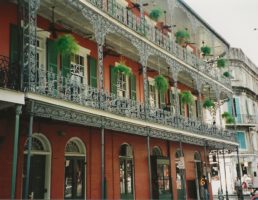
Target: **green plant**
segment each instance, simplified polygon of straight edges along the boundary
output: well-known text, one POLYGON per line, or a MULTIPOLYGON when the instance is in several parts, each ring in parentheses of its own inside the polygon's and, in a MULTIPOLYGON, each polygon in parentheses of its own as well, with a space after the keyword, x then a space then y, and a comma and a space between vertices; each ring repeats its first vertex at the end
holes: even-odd
POLYGON ((223 73, 224 76, 228 78, 230 77, 230 73, 227 71, 223 73))
POLYGON ((235 119, 231 116, 227 118, 226 119, 226 123, 229 124, 235 123, 235 119))
POLYGON ((231 114, 227 112, 225 112, 222 114, 222 118, 226 118, 231 117, 231 114))
POLYGON ((234 118, 230 113, 226 112, 225 111, 222 115, 222 119, 223 117, 225 119, 227 124, 230 124, 235 123, 235 119, 234 118))
POLYGON ((119 73, 119 72, 123 73, 127 76, 130 76, 132 73, 131 68, 127 67, 125 64, 121 63, 119 63, 119 64, 115 66, 114 71, 115 73, 119 73))
POLYGON ((56 41, 56 46, 59 52, 64 55, 64 54, 69 55, 75 53, 79 50, 79 47, 77 42, 74 37, 70 34, 66 34, 59 36, 56 41))
POLYGON ((226 65, 226 60, 222 58, 221 58, 217 60, 217 67, 220 68, 224 68, 226 65))
POLYGON ((157 8, 153 8, 155 9, 151 10, 150 14, 149 12, 149 17, 153 20, 157 21, 162 15, 162 13, 161 9, 157 8))
POLYGON ((210 108, 215 107, 215 105, 214 101, 210 99, 206 99, 203 104, 203 106, 205 109, 209 109, 210 108))
POLYGON ((211 51, 211 48, 210 47, 206 45, 206 46, 201 47, 201 50, 204 56, 206 56, 210 55, 211 51))
POLYGON ((194 98, 191 92, 189 91, 184 91, 180 93, 180 97, 181 101, 183 104, 187 104, 190 105, 194 103, 194 98))
POLYGON ((190 38, 190 34, 185 30, 180 30, 176 32, 175 35, 176 39, 176 43, 180 44, 181 45, 182 45, 187 42, 190 38))
POLYGON ((157 76, 156 76, 154 80, 155 82, 155 86, 159 92, 163 93, 162 94, 168 90, 168 84, 169 86, 168 82, 167 77, 166 79, 163 75, 159 75, 157 76))

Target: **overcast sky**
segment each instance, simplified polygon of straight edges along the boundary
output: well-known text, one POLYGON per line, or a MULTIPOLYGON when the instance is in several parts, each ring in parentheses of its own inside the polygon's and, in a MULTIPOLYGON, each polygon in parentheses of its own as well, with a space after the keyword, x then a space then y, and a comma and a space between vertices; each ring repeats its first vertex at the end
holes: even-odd
POLYGON ((248 57, 258 66, 258 0, 183 0, 194 10, 207 22, 224 38, 229 42, 231 47, 241 48, 248 57), (256 31, 252 30, 257 27, 256 31))

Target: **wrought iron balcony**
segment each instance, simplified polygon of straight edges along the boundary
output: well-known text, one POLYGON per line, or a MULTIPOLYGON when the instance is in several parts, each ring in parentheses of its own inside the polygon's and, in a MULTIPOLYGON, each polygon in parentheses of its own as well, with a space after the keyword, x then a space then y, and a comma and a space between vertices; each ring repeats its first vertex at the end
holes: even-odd
POLYGON ((162 30, 160 30, 153 25, 147 23, 145 19, 142 19, 134 14, 131 10, 124 7, 119 4, 116 0, 108 1, 91 0, 87 0, 95 6, 108 14, 126 26, 133 30, 147 39, 151 42, 162 48, 186 63, 205 74, 211 78, 225 85, 226 87, 231 88, 230 79, 223 76, 222 72, 215 67, 213 67, 186 49, 177 44, 173 35, 164 33, 162 30))
POLYGON ((182 116, 178 116, 169 111, 157 108, 151 108, 139 102, 130 99, 118 97, 117 96, 106 91, 100 91, 96 88, 91 87, 83 83, 82 79, 78 79, 75 75, 71 75, 68 77, 64 77, 60 74, 56 74, 45 70, 44 66, 37 70, 37 82, 30 85, 29 91, 32 92, 43 95, 70 101, 84 106, 105 111, 125 117, 132 118, 164 125, 173 128, 186 131, 197 134, 233 141, 235 141, 234 134, 226 130, 217 127, 213 125, 210 125, 196 119, 186 118, 182 116))
POLYGON ((258 116, 256 115, 240 114, 238 114, 235 118, 236 123, 239 124, 258 124, 258 116))
POLYGON ((10 63, 9 57, 8 57, 1 55, 0 56, 0 87, 5 88, 7 88, 17 90, 19 89, 20 82, 20 78, 19 67, 18 63, 10 63))

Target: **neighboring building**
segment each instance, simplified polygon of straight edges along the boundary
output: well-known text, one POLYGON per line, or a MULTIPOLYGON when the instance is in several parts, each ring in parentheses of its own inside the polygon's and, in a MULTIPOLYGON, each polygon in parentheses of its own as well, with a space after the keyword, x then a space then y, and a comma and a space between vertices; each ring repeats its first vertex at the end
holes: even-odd
MULTIPOLYGON (((254 175, 258 173, 258 148, 257 144, 258 112, 258 67, 245 55, 241 49, 235 48, 230 48, 228 55, 228 69, 232 75, 231 81, 233 89, 234 95, 233 101, 235 113, 235 124, 228 124, 225 120, 226 127, 230 129, 235 129, 237 140, 239 144, 240 168, 240 176, 243 182, 249 182, 253 179, 254 175)), ((231 169, 236 169, 238 166, 237 154, 230 154, 226 156, 226 169, 228 192, 231 194, 235 193, 234 188, 234 182, 237 176, 237 171, 231 169)), ((231 101, 227 101, 223 106, 223 110, 233 115, 232 105, 231 101)), ((225 177, 224 166, 221 158, 221 170, 223 183, 224 183, 225 177)), ((219 187, 219 182, 214 181, 214 187, 219 187)), ((247 188, 242 191, 245 193, 249 193, 250 189, 247 188)), ((225 192, 225 185, 222 184, 224 189, 225 192)))
MULTIPOLYGON (((181 0, 162 4, 163 17, 149 15, 154 7, 152 1, 141 6, 138 2, 127 0, 54 0, 10 0, 0 1, 0 62, 0 199, 15 198, 50 199, 203 199, 202 176, 209 175, 208 153, 212 150, 224 150, 235 151, 238 145, 236 141, 234 132, 221 128, 221 116, 219 103, 233 97, 229 78, 223 77, 223 71, 216 67, 215 60, 229 50, 229 44, 181 0), (62 49, 57 48, 56 39, 69 32, 78 40, 79 50, 70 54, 61 53, 67 43, 63 44, 62 49), (179 45, 175 43, 175 31, 188 29, 191 38, 179 45), (161 73, 168 81, 168 88, 163 92, 159 92, 154 80, 161 73), (207 98, 216 102, 215 114, 203 110, 203 101, 207 98), (194 104, 184 104, 179 94, 189 90, 194 96, 194 104), (130 76, 116 68, 120 64, 127 65, 132 72, 130 76), (211 54, 204 57, 200 50, 203 45, 210 46, 211 54)), ((211 183, 208 188, 211 195, 211 183)))

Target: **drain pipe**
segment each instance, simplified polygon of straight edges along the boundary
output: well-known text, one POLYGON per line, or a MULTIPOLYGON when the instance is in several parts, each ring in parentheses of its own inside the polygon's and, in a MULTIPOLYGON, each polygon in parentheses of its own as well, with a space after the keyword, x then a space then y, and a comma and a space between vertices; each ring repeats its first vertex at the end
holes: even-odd
POLYGON ((22 111, 22 107, 21 105, 17 105, 16 108, 15 126, 14 140, 13 153, 12 171, 11 188, 11 198, 12 200, 15 199, 16 182, 17 166, 18 149, 19 137, 19 133, 20 119, 20 115, 22 111))
POLYGON ((101 187, 102 199, 106 199, 106 192, 105 188, 106 190, 105 177, 105 130, 103 125, 102 124, 101 131, 101 187))
POLYGON ((148 130, 147 142, 147 146, 148 162, 148 166, 149 182, 149 187, 150 195, 150 199, 152 199, 152 178, 151 169, 151 165, 150 150, 150 143, 149 128, 148 130))
POLYGON ((25 199, 28 199, 29 197, 28 195, 29 191, 29 187, 30 171, 31 156, 32 140, 33 123, 34 116, 33 118, 33 116, 34 102, 32 101, 31 105, 31 109, 29 123, 28 141, 27 160, 26 174, 25 183, 25 199))

